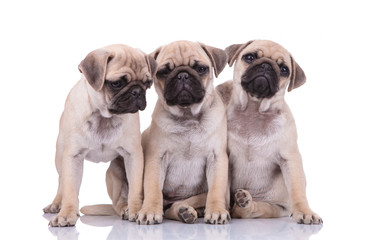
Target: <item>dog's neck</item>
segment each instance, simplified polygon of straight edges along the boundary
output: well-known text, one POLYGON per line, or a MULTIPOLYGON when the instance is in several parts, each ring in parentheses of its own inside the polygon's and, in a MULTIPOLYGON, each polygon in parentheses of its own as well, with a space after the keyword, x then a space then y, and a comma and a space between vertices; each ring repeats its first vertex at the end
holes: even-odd
MULTIPOLYGON (((251 96, 248 92, 245 91, 241 88, 243 87, 239 88, 234 87, 234 89, 231 100, 234 106, 242 111, 246 110, 249 104, 256 105, 258 106, 258 109, 259 113, 264 113, 282 108, 282 106, 284 103, 284 97, 285 89, 280 89, 273 97, 269 98, 259 98, 251 96)), ((232 105, 231 103, 228 105, 232 105)))
POLYGON ((102 117, 106 118, 110 118, 114 116, 114 115, 109 112, 108 109, 106 99, 103 99, 100 94, 95 94, 96 92, 88 83, 86 79, 84 77, 84 83, 87 90, 88 96, 88 101, 91 108, 91 112, 99 112, 102 117))

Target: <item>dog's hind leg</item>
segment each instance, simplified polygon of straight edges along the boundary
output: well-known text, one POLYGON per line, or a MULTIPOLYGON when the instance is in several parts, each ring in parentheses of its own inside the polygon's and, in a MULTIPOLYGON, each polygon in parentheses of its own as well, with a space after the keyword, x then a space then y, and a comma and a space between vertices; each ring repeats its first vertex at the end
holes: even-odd
POLYGON ((248 191, 241 189, 236 191, 234 198, 235 203, 234 204, 230 215, 234 218, 275 218, 289 216, 291 213, 290 209, 286 209, 285 205, 266 202, 260 201, 253 201, 252 197, 248 191))
POLYGON ((108 193, 112 201, 112 206, 116 213, 120 216, 125 220, 129 219, 128 211, 128 186, 125 169, 124 163, 124 159, 122 157, 118 157, 112 161, 111 161, 110 165, 106 173, 106 182, 108 193))
POLYGON ((166 218, 179 221, 186 223, 193 223, 197 220, 198 216, 196 209, 202 209, 204 206, 205 208, 207 193, 204 193, 197 195, 189 198, 185 200, 176 202, 172 204, 170 208, 166 210, 165 215, 166 218))

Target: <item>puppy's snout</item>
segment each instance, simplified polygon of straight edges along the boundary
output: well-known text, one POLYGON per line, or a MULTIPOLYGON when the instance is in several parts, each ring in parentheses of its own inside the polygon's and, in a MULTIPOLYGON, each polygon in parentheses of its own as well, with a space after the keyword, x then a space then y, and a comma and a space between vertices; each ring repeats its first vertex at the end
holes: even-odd
POLYGON ((261 69, 264 71, 269 71, 273 70, 272 66, 268 63, 262 63, 261 65, 261 69))
POLYGON ((184 71, 185 72, 180 72, 177 76, 178 79, 181 80, 185 80, 189 78, 189 74, 188 73, 184 71))
POLYGON ((254 80, 254 84, 253 88, 255 91, 256 92, 264 92, 269 86, 269 84, 266 78, 264 77, 258 77, 258 78, 254 80))
POLYGON ((141 97, 140 96, 142 92, 143 91, 141 87, 137 86, 135 87, 133 87, 130 92, 131 95, 135 98, 141 97))

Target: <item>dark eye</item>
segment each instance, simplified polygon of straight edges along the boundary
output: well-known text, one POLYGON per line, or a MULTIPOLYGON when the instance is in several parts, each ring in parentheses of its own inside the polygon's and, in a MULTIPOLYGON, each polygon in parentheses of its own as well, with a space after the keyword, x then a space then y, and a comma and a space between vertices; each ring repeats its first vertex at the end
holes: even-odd
POLYGON ((106 80, 107 83, 109 87, 113 90, 121 90, 127 83, 127 81, 125 77, 123 77, 119 80, 115 81, 108 81, 106 80))
POLYGON ((204 74, 208 71, 208 67, 204 66, 200 66, 200 65, 196 67, 196 71, 200 74, 204 74))
POLYGON ((157 71, 156 76, 161 77, 163 77, 171 72, 171 70, 170 70, 168 65, 165 66, 165 67, 157 71))
POLYGON ((152 84, 152 80, 147 80, 144 84, 146 88, 146 89, 150 88, 152 84))
POLYGON ((249 63, 252 63, 256 58, 256 56, 254 54, 250 53, 245 55, 241 58, 246 62, 249 63))
POLYGON ((282 66, 280 69, 282 77, 283 76, 288 76, 289 74, 289 70, 287 66, 282 66))

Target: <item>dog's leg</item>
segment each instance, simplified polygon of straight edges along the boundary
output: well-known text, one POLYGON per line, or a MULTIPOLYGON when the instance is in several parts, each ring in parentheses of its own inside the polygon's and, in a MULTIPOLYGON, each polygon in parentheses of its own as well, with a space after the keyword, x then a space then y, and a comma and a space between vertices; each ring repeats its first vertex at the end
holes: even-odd
POLYGON ((289 193, 291 198, 292 208, 292 217, 297 223, 308 224, 322 224, 322 219, 315 213, 310 209, 307 199, 306 194, 306 180, 302 164, 302 159, 297 147, 296 142, 292 149, 290 149, 291 151, 282 152, 281 155, 283 159, 280 165, 283 176, 289 193))
POLYGON ((59 135, 56 146, 55 163, 56 167, 59 177, 58 184, 58 188, 57 193, 52 203, 43 209, 44 213, 57 213, 59 212, 61 207, 62 193, 62 188, 61 173, 62 155, 64 148, 63 150, 63 145, 62 143, 60 133, 59 135))
POLYGON ((290 215, 290 211, 286 209, 286 207, 280 204, 276 204, 267 202, 253 201, 251 194, 247 190, 240 189, 235 192, 234 199, 235 202, 232 209, 231 214, 232 218, 275 218, 288 216, 290 215))
POLYGON ((129 221, 136 221, 138 211, 141 209, 143 200, 143 180, 144 162, 143 151, 139 143, 134 149, 128 156, 124 157, 124 161, 126 172, 127 181, 129 186, 128 191, 128 217, 129 221))
POLYGON ((50 213, 54 214, 55 213, 59 213, 61 206, 62 193, 61 188, 62 190, 61 181, 61 177, 59 176, 58 188, 57 193, 54 199, 51 204, 50 204, 43 209, 44 213, 50 213))
POLYGON ((227 210, 227 205, 226 201, 227 199, 226 195, 227 191, 228 175, 228 158, 227 153, 224 151, 216 155, 214 154, 207 159, 207 170, 206 172, 208 184, 208 192, 204 220, 206 223, 217 224, 224 224, 230 222, 230 216, 227 210))
POLYGON ((166 210, 165 215, 166 218, 183 222, 184 223, 194 223, 197 219, 199 214, 197 213, 196 209, 205 207, 206 197, 207 197, 207 193, 203 193, 195 196, 193 196, 185 200, 176 202, 172 204, 170 208, 166 210))
MULTIPOLYGON (((151 154, 145 152, 144 181, 144 200, 142 208, 139 212, 136 222, 139 224, 155 224, 163 222, 163 197, 162 190, 165 177, 164 174, 166 171, 166 169, 161 169, 161 159, 159 156, 155 156, 155 154, 151 154)), ((163 159, 166 155, 162 157, 163 159)))
POLYGON ((110 165, 106 173, 106 180, 107 190, 110 197, 112 201, 113 208, 118 215, 122 217, 122 219, 127 220, 128 218, 128 203, 127 199, 128 193, 128 187, 124 163, 124 159, 122 157, 118 157, 112 161, 111 161, 110 165))
POLYGON ((49 225, 54 227, 55 226, 63 227, 66 226, 71 226, 75 225, 77 220, 79 216, 79 203, 78 196, 81 182, 82 178, 83 168, 83 156, 78 155, 78 153, 74 154, 73 153, 70 148, 65 148, 63 155, 61 170, 61 176, 62 198, 62 203, 60 211, 57 216, 51 219, 49 225))

